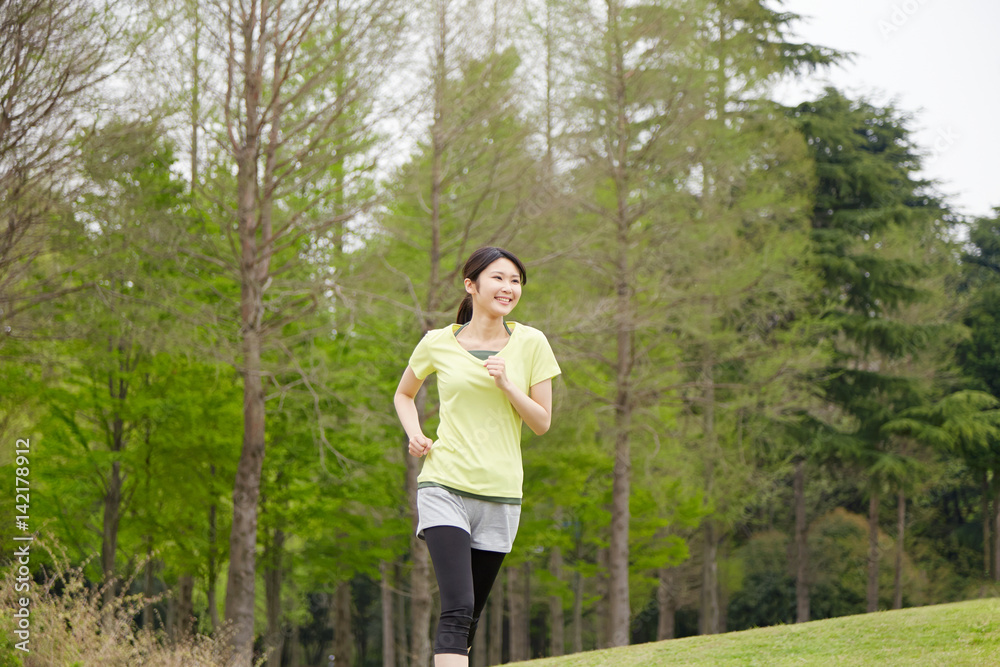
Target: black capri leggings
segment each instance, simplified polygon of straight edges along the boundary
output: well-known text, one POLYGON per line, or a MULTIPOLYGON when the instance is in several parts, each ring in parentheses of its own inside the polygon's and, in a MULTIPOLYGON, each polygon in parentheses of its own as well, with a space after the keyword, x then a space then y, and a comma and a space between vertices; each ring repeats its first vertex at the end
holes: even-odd
POLYGON ((441 612, 434 642, 434 654, 447 653, 466 655, 471 645, 480 616, 506 553, 472 549, 470 535, 464 529, 452 526, 436 526, 424 529, 424 535, 435 571, 441 597, 441 612))

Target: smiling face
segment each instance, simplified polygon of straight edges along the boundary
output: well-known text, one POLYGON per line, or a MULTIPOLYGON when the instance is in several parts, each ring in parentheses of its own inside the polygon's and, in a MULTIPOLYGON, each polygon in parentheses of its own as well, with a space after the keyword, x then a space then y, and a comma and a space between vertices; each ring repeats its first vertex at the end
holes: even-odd
POLYGON ((474 310, 499 316, 504 316, 510 313, 520 298, 521 292, 521 279, 517 266, 507 258, 499 258, 488 265, 479 275, 475 283, 470 279, 465 279, 466 291, 473 296, 474 310))

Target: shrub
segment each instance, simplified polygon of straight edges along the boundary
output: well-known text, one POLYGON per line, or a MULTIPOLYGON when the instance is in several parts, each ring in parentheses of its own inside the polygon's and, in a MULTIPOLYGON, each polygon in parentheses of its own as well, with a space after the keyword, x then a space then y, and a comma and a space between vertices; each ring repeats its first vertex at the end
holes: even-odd
MULTIPOLYGON (((56 554, 37 539, 32 548, 44 547, 52 558, 54 571, 43 584, 33 584, 28 593, 15 591, 16 567, 3 572, 3 587, 0 596, 0 621, 6 642, 0 649, 0 667, 47 667, 51 665, 121 667, 144 665, 159 667, 221 667, 228 664, 232 656, 229 632, 223 631, 213 637, 198 635, 183 641, 171 642, 161 630, 138 629, 135 620, 145 604, 156 600, 139 595, 120 593, 106 606, 103 601, 104 587, 93 586, 83 575, 84 565, 71 568, 64 554, 56 554), (10 639, 13 635, 14 619, 11 614, 19 597, 30 598, 30 652, 24 653, 15 649, 10 639)), ((131 580, 120 587, 127 592, 131 580)))

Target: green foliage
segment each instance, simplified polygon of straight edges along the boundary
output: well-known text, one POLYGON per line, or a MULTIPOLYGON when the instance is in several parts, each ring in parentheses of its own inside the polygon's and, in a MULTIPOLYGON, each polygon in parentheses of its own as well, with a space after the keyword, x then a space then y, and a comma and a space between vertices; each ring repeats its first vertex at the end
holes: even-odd
POLYGON ((965 390, 953 393, 930 405, 921 405, 902 411, 899 416, 883 425, 883 432, 908 435, 942 450, 960 456, 974 465, 982 465, 995 460, 1000 453, 995 449, 1000 441, 1000 400, 989 393, 965 390))
POLYGON ((940 204, 926 193, 926 184, 914 178, 913 173, 919 169, 919 160, 906 126, 907 119, 891 108, 877 108, 865 102, 853 102, 830 88, 819 100, 801 104, 791 114, 807 141, 816 164, 817 187, 812 219, 813 259, 838 325, 864 353, 881 352, 895 357, 917 348, 925 329, 914 325, 905 326, 887 318, 902 305, 922 297, 912 281, 924 271, 922 265, 911 258, 890 255, 882 248, 896 228, 920 239, 940 211, 940 204), (881 319, 876 326, 868 320, 881 319))
POLYGON ((795 594, 795 582, 787 567, 788 537, 779 531, 757 533, 733 555, 742 563, 742 580, 734 588, 728 605, 727 626, 730 630, 736 631, 754 627, 783 624, 794 622, 796 609, 795 594))
POLYGON ((815 376, 824 400, 839 411, 840 418, 826 421, 844 436, 824 439, 836 448, 816 453, 834 457, 867 470, 871 484, 904 484, 918 476, 919 465, 895 443, 889 442, 882 426, 904 410, 923 404, 928 388, 917 379, 913 361, 947 330, 941 324, 946 316, 942 306, 916 314, 917 305, 931 297, 931 291, 921 284, 933 262, 927 257, 945 255, 941 232, 945 225, 941 205, 929 192, 928 185, 913 176, 921 166, 907 126, 909 119, 890 107, 880 109, 866 102, 850 100, 837 91, 829 88, 819 100, 804 103, 789 113, 807 140, 816 165, 817 189, 813 210, 810 262, 822 284, 812 301, 811 311, 825 320, 831 328, 834 357, 823 373, 815 376))
MULTIPOLYGON (((810 559, 811 616, 817 619, 865 612, 868 556, 868 524, 865 518, 838 508, 832 512, 816 520, 810 527, 809 543, 810 559)), ((879 608, 891 608, 894 547, 893 541, 880 531, 878 541, 880 590, 879 608)), ((907 556, 903 555, 904 605, 922 604, 925 599, 926 581, 907 556)))
MULTIPOLYGON (((565 372, 555 384, 554 427, 542 438, 524 433, 525 505, 512 565, 532 563, 534 601, 555 594, 570 612, 580 576, 584 637, 597 642, 604 585, 616 409, 627 407, 632 474, 629 561, 633 608, 649 633, 658 569, 690 574, 704 557, 695 532, 708 520, 722 532, 720 569, 730 628, 790 622, 795 610, 787 533, 793 524, 788 461, 809 458, 808 503, 813 617, 860 612, 864 607, 867 525, 860 517, 862 486, 904 488, 912 499, 904 583, 906 605, 951 599, 981 588, 982 493, 996 495, 1000 388, 1000 234, 995 217, 975 222, 959 268, 949 212, 922 181, 908 116, 830 91, 817 100, 786 111, 767 99, 767 84, 782 74, 829 64, 841 54, 790 39, 792 15, 752 1, 676 3, 652 0, 583 16, 580 3, 545 2, 546 26, 556 37, 544 111, 533 79, 543 62, 524 40, 495 35, 491 46, 451 40, 432 119, 409 134, 414 152, 392 173, 377 162, 381 139, 369 121, 380 106, 354 83, 352 68, 382 65, 352 60, 362 42, 389 58, 380 37, 402 26, 399 14, 327 16, 301 45, 303 68, 289 71, 285 87, 307 86, 282 117, 273 229, 294 230, 273 247, 274 280, 263 289, 268 448, 261 481, 258 570, 282 569, 281 623, 298 625, 312 653, 325 649, 330 590, 351 581, 359 632, 371 640, 380 562, 390 564, 392 587, 408 575, 410 530, 402 436, 389 399, 421 330, 449 322, 459 301, 461 261, 479 244, 507 245, 528 261, 529 278, 516 319, 546 331, 565 372), (367 19, 373 31, 353 40, 347 25, 367 19), (557 547, 564 562, 561 578, 546 570, 557 547), (322 109, 330 123, 301 133, 322 109), (619 376, 621 341, 631 350, 619 376)), ((157 589, 193 573, 199 628, 209 630, 206 589, 225 569, 237 447, 241 435, 239 253, 234 250, 236 182, 223 133, 200 147, 199 180, 186 195, 164 125, 115 119, 75 142, 80 197, 49 206, 44 249, 17 282, 46 305, 2 334, 0 434, 32 437, 33 520, 59 537, 94 581, 112 467, 122 470, 118 563, 155 557, 157 589), (58 300, 55 274, 77 293, 58 300)), ((880 537, 882 604, 887 604, 892 540, 880 537)), ((217 131, 224 111, 212 107, 199 127, 217 131)), ((436 426, 432 380, 426 429, 436 426)), ((257 629, 266 623, 261 585, 257 629)), ((681 601, 681 614, 691 613, 691 591, 681 601)), ((31 195, 50 203, 41 181, 31 195)), ((399 619, 409 621, 405 589, 399 619)))
POLYGON ((963 320, 970 333, 969 338, 960 343, 956 351, 957 360, 965 372, 973 381, 996 397, 1000 396, 1000 296, 1000 221, 995 218, 984 218, 975 222, 970 230, 968 251, 963 255, 966 288, 972 292, 963 320))
MULTIPOLYGON (((812 523, 809 530, 811 614, 813 618, 824 618, 864 612, 868 544, 867 523, 865 518, 837 509, 812 523)), ((794 622, 796 613, 795 583, 789 553, 792 547, 790 538, 781 531, 758 531, 733 554, 740 577, 735 583, 729 605, 729 628, 737 630, 753 627, 794 622)), ((879 535, 879 556, 882 561, 881 575, 882 607, 891 605, 890 596, 894 546, 886 536, 879 535)), ((906 603, 918 605, 923 598, 927 583, 922 573, 904 556, 904 577, 906 594, 915 596, 906 603)))

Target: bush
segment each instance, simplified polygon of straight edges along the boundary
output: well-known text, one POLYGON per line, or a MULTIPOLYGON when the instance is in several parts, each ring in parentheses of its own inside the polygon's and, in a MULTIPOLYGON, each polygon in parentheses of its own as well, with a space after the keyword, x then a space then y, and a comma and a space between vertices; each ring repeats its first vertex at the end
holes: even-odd
MULTIPOLYGON (((809 531, 810 618, 814 620, 863 613, 867 609, 868 525, 866 518, 838 508, 812 522, 809 531)), ((796 622, 796 602, 793 552, 789 536, 778 531, 765 531, 755 535, 734 553, 735 569, 742 572, 727 608, 727 629, 734 630, 796 622)), ((879 531, 879 607, 885 609, 892 607, 895 544, 893 539, 879 531)), ((929 584, 926 575, 913 565, 909 554, 903 553, 903 607, 927 604, 929 584)), ((977 590, 964 594, 956 590, 959 599, 983 596, 977 590)))
POLYGON ((727 629, 732 631, 794 622, 796 613, 795 582, 788 572, 787 535, 778 531, 768 531, 755 535, 733 555, 742 562, 743 577, 739 589, 732 594, 727 611, 727 629))
MULTIPOLYGON (((83 575, 83 566, 70 567, 64 554, 57 555, 36 539, 32 548, 46 548, 54 564, 54 573, 42 584, 33 584, 29 593, 15 591, 16 568, 11 567, 3 575, 3 591, 0 595, 0 607, 4 610, 0 619, 7 643, 0 650, 0 667, 48 667, 52 665, 119 667, 146 665, 158 667, 221 667, 228 664, 233 654, 227 632, 214 637, 197 635, 186 641, 170 642, 161 631, 138 630, 135 619, 145 604, 154 600, 138 595, 120 594, 107 605, 103 604, 104 588, 91 585, 83 575), (13 636, 14 620, 9 610, 15 609, 19 597, 30 598, 30 653, 20 653, 8 639, 13 636)), ((127 590, 130 582, 120 588, 127 590)))
MULTIPOLYGON (((810 553, 809 574, 811 619, 816 619, 863 613, 867 610, 868 545, 868 522, 866 517, 838 508, 810 524, 808 543, 810 553)), ((879 609, 887 609, 892 607, 895 541, 880 530, 878 538, 879 568, 879 609)), ((902 584, 904 607, 922 605, 928 602, 926 594, 927 584, 926 577, 913 564, 908 554, 904 553, 902 584)))

